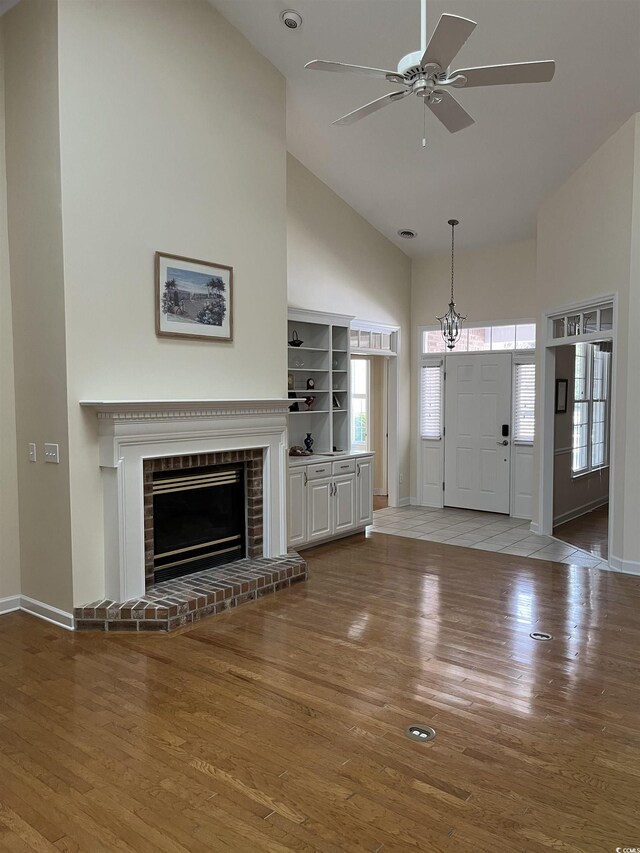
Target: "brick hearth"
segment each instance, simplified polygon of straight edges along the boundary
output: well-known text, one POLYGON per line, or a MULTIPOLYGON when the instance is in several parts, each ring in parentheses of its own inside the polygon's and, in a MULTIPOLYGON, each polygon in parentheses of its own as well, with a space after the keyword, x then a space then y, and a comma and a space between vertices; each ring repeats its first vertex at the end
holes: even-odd
POLYGON ((147 590, 143 598, 122 602, 102 600, 74 610, 75 630, 126 631, 171 631, 189 624, 205 616, 216 614, 288 587, 292 584, 307 579, 307 564, 296 552, 289 552, 286 556, 271 558, 248 558, 223 566, 191 574, 178 579, 164 581, 147 590))

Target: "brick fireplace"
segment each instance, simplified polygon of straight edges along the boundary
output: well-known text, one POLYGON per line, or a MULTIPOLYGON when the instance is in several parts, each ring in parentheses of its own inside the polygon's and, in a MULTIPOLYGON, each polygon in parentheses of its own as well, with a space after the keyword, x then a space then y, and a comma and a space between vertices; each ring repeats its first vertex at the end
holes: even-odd
POLYGON ((99 431, 99 463, 102 470, 105 544, 104 561, 105 601, 122 602, 143 600, 147 592, 149 545, 150 539, 148 487, 155 471, 185 469, 237 462, 244 464, 247 480, 247 559, 283 559, 287 557, 286 513, 287 429, 288 399, 266 399, 262 400, 83 401, 80 405, 93 408, 97 415, 99 431))

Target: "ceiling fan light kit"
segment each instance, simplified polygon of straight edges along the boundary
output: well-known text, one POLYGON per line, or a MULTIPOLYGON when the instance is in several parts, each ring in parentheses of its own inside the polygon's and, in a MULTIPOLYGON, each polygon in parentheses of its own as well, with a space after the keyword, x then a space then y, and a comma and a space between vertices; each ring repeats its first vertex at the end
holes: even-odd
POLYGON ((401 59, 395 71, 321 60, 314 60, 306 64, 307 69, 373 76, 404 87, 374 100, 336 120, 334 124, 349 125, 410 94, 421 97, 425 105, 452 134, 473 124, 474 120, 452 95, 450 90, 486 86, 548 82, 554 77, 556 62, 549 60, 450 70, 451 64, 477 25, 474 21, 454 15, 443 14, 429 40, 427 41, 426 0, 421 0, 421 50, 409 53, 401 59))

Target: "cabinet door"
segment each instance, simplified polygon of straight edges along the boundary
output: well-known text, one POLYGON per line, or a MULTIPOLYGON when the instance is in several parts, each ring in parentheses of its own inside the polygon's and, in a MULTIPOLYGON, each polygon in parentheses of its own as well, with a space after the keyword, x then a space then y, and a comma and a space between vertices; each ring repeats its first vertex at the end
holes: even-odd
POLYGON ((306 467, 292 468, 289 472, 288 505, 288 541, 290 546, 300 545, 306 541, 306 467))
POLYGON ((367 457, 356 461, 357 477, 357 526, 369 525, 373 523, 373 457, 367 457))
POLYGON ((315 480, 309 480, 306 487, 307 495, 307 541, 310 542, 329 537, 332 533, 332 515, 331 511, 332 503, 333 480, 329 477, 315 480))
POLYGON ((356 478, 355 474, 349 474, 340 477, 336 477, 334 481, 333 514, 333 529, 336 534, 342 533, 354 528, 356 523, 356 478))

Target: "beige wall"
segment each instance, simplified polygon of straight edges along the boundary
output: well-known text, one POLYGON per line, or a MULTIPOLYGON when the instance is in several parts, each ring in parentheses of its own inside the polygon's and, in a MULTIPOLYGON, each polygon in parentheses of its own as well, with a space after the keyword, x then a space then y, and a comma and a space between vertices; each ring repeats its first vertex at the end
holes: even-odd
MULTIPOLYGON (((538 312, 536 293, 536 240, 526 240, 474 250, 455 253, 455 299, 459 311, 465 315, 469 324, 498 322, 508 320, 535 319, 538 312)), ((417 485, 415 481, 417 437, 419 335, 417 331, 420 326, 438 325, 436 317, 446 312, 450 296, 451 266, 451 253, 447 252, 416 259, 413 264, 411 310, 413 342, 412 373, 412 386, 415 390, 412 400, 411 422, 412 426, 412 474, 411 495, 416 495, 417 485)))
POLYGON ((140 0, 116 3, 106 0, 60 3, 60 116, 67 323, 69 425, 74 452, 71 466, 74 584, 75 603, 88 602, 102 594, 103 560, 101 489, 94 414, 79 411, 79 399, 229 398, 281 396, 286 385, 286 202, 285 86, 282 76, 204 0, 140 0), (155 333, 153 263, 156 250, 234 266, 234 343, 158 338, 155 333))
POLYGON ((4 111, 4 25, 0 18, 0 599, 18 594, 20 590, 20 567, 18 517, 18 496, 16 450, 15 395, 10 279, 9 274, 9 253, 7 224, 4 111))
POLYGON ((560 523, 607 502, 609 491, 609 467, 573 478, 571 468, 572 424, 575 377, 575 346, 564 346, 556 348, 555 379, 567 379, 567 412, 554 414, 554 476, 553 507, 554 523, 560 523))
MULTIPOLYGON (((536 244, 534 239, 463 252, 455 251, 455 298, 459 310, 466 315, 469 323, 476 323, 535 318, 536 308, 536 244)), ((437 325, 436 317, 445 313, 450 297, 451 259, 450 251, 416 259, 413 264, 411 313, 414 329, 422 325, 437 325)), ((464 222, 456 230, 457 237, 464 222)))
MULTIPOLYGON (((637 508, 640 497, 640 462, 637 445, 637 423, 640 389, 634 365, 640 364, 640 341, 635 333, 635 321, 630 307, 640 301, 637 231, 640 226, 640 202, 637 185, 640 174, 640 158, 638 154, 637 117, 633 117, 578 169, 541 207, 538 218, 537 243, 537 294, 539 314, 560 309, 573 303, 611 293, 618 295, 619 323, 614 353, 614 385, 616 392, 611 473, 611 494, 614 524, 610 553, 622 560, 640 563, 640 526, 637 522, 637 508)), ((538 507, 534 492, 534 521, 538 520, 538 507)), ((540 375, 543 353, 538 350, 538 370, 540 375)), ((538 412, 542 401, 539 395, 538 412)))
POLYGON ((22 594, 68 611, 72 605, 68 434, 66 393, 65 312, 63 275, 58 97, 57 1, 53 0, 24 0, 4 16, 7 192, 15 370, 22 594), (48 464, 43 461, 43 443, 49 441, 60 445, 61 464, 48 464), (37 442, 39 458, 35 464, 27 462, 27 443, 37 442))
POLYGON ((287 212, 288 292, 290 305, 295 307, 354 315, 359 319, 399 326, 401 343, 399 359, 400 390, 399 421, 400 469, 405 481, 400 487, 400 497, 409 497, 409 462, 410 428, 408 419, 410 404, 410 286, 411 264, 409 259, 290 154, 287 160, 287 212))

